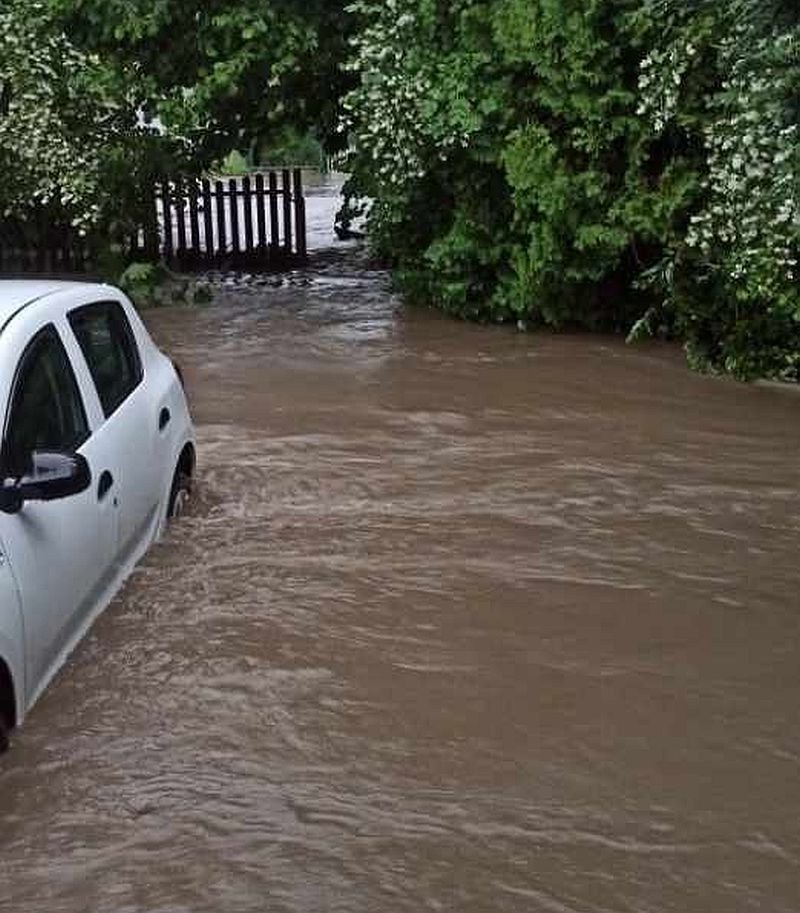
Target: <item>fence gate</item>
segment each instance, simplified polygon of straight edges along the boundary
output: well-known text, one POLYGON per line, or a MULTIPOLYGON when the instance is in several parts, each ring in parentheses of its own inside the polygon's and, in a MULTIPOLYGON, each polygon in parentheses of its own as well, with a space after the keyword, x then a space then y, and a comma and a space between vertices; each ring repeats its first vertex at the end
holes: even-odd
POLYGON ((151 209, 152 217, 149 225, 142 226, 135 240, 135 246, 146 259, 161 259, 180 268, 193 268, 218 265, 258 268, 282 267, 305 260, 307 254, 305 205, 301 170, 295 169, 227 179, 165 180, 157 183, 151 209))

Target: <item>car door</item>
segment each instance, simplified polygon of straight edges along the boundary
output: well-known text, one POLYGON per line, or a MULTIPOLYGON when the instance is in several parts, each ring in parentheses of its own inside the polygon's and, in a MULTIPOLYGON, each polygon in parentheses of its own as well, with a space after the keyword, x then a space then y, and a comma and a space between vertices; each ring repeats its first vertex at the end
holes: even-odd
POLYGON ((44 450, 83 454, 89 465, 93 483, 81 493, 53 501, 26 501, 18 512, 4 517, 4 543, 21 599, 24 619, 28 704, 38 695, 60 663, 83 625, 88 623, 113 575, 116 514, 107 481, 103 442, 89 424, 84 397, 56 324, 50 322, 36 330, 20 355, 9 397, 0 456, 4 478, 19 478, 27 471, 33 451, 44 450))
POLYGON ((144 545, 156 518, 161 490, 157 481, 158 469, 154 456, 156 424, 148 398, 141 354, 123 308, 116 300, 94 302, 69 310, 68 319, 94 383, 104 418, 103 431, 108 443, 115 495, 119 509, 119 561, 124 565, 136 558, 144 545))

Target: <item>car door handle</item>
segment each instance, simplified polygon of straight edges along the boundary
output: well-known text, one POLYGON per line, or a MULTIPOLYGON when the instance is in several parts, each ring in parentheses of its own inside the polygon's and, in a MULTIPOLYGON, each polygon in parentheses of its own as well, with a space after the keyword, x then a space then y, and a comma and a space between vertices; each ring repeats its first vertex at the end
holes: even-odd
POLYGON ((98 500, 102 501, 113 486, 113 475, 106 469, 100 476, 98 484, 98 500))
POLYGON ((161 411, 159 417, 158 425, 159 427, 159 431, 163 431, 169 423, 171 419, 171 414, 168 408, 164 407, 161 411))

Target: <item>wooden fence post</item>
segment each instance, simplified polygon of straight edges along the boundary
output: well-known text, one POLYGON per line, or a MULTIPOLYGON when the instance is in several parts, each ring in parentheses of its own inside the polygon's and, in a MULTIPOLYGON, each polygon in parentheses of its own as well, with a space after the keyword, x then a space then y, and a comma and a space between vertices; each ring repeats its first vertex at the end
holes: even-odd
POLYGON ((209 179, 202 179, 202 186, 203 211, 204 231, 204 241, 203 250, 207 258, 212 258, 214 250, 211 185, 209 179))
POLYGON ((289 169, 284 169, 282 172, 283 215, 284 227, 284 249, 287 254, 291 254, 292 250, 292 215, 291 192, 291 175, 289 169))
POLYGON ((270 243, 274 252, 277 252, 279 245, 279 229, 278 206, 277 198, 278 198, 277 176, 274 171, 269 171, 269 178, 270 219, 270 243))
POLYGON ((169 264, 173 259, 172 212, 171 192, 169 180, 164 179, 162 183, 162 190, 161 194, 162 208, 163 233, 162 246, 164 258, 169 264))
POLYGON ((225 194, 223 182, 219 180, 215 182, 215 192, 217 212, 217 227, 218 231, 217 242, 217 253, 222 258, 226 257, 227 252, 225 208, 225 194))
POLYGON ((186 255, 186 225, 185 221, 186 209, 186 205, 184 187, 184 183, 181 177, 177 177, 175 183, 175 199, 177 230, 177 261, 182 261, 186 255))
POLYGON ((242 181, 242 193, 244 204, 244 241, 245 251, 249 257, 254 253, 255 248, 254 244, 252 207, 251 184, 249 176, 245 176, 242 181))
POLYGON ((305 201, 303 193, 302 176, 302 171, 299 169, 295 169, 293 175, 293 188, 295 219, 296 247, 296 252, 301 258, 305 259, 307 255, 306 226, 305 201))
POLYGON ((189 196, 190 239, 191 247, 191 258, 192 262, 198 262, 201 248, 200 241, 198 202, 198 187, 196 179, 192 179, 187 185, 189 196))
POLYGON ((264 190, 264 179, 263 174, 259 173, 255 177, 256 195, 256 209, 258 240, 258 249, 263 255, 266 251, 267 245, 267 236, 265 207, 267 202, 264 190))
POLYGON ((234 256, 240 251, 239 212, 238 205, 239 195, 237 182, 235 178, 231 178, 228 183, 229 193, 229 205, 231 228, 231 251, 234 256))

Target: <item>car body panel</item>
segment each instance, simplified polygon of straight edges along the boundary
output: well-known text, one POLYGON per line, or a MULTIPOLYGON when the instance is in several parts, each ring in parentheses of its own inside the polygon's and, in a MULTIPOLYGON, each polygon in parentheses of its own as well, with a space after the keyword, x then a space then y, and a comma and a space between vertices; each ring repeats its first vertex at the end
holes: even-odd
POLYGON ((63 343, 83 400, 91 435, 77 451, 88 460, 92 482, 85 491, 67 498, 45 502, 26 502, 18 514, 0 513, 0 539, 8 567, 0 567, 0 653, 13 677, 20 721, 97 616, 105 608, 143 554, 164 529, 171 481, 184 447, 194 444, 193 430, 183 390, 171 361, 156 347, 128 298, 114 287, 81 283, 0 281, 0 412, 5 436, 15 372, 25 346, 43 326, 53 325, 63 343), (67 315, 86 304, 113 301, 123 309, 139 351, 143 378, 107 419, 88 366, 67 315), (99 486, 104 473, 109 474, 113 484, 99 486), (169 421, 160 427, 163 409, 169 411, 169 421), (31 297, 24 306, 25 286, 31 297))
POLYGON ((39 692, 38 683, 51 677, 51 669, 83 618, 92 608, 107 585, 115 555, 116 509, 110 496, 99 502, 97 495, 98 469, 104 464, 102 443, 93 436, 80 451, 88 460, 92 473, 92 484, 84 491, 71 497, 48 502, 28 502, 18 514, 4 516, 3 533, 7 556, 13 569, 23 607, 26 648, 25 654, 31 689, 25 696, 31 702, 39 692))
POLYGON ((4 542, 0 541, 0 654, 7 667, 15 686, 15 693, 17 721, 21 723, 25 710, 25 670, 24 653, 25 633, 19 593, 10 563, 6 555, 4 542))
POLYGON ((62 291, 73 293, 81 289, 97 289, 96 285, 80 282, 44 279, 30 279, 12 280, 2 279, 2 293, 0 297, 0 333, 16 314, 34 302, 62 291))

